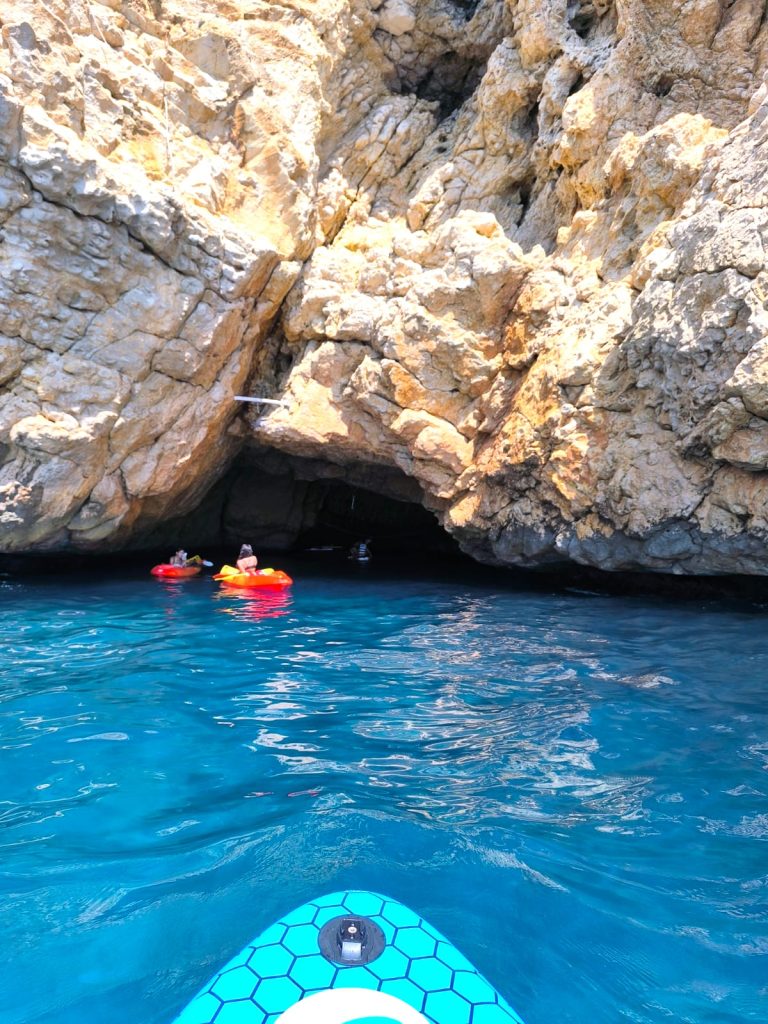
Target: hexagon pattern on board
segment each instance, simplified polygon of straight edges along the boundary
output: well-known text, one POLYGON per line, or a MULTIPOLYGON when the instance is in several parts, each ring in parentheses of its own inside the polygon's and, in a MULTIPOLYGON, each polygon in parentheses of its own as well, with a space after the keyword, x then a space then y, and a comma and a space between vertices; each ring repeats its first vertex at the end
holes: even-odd
POLYGON ((352 987, 378 990, 397 997, 421 1012, 433 1024, 522 1024, 520 1018, 472 966, 448 941, 415 913, 394 900, 371 893, 351 891, 331 894, 300 907, 273 925, 222 969, 176 1020, 175 1024, 275 1024, 281 1014, 299 999, 327 989, 352 987), (364 966, 341 966, 329 962, 320 954, 317 940, 322 926, 334 917, 363 916, 371 919, 383 930, 387 947, 377 960, 364 966))

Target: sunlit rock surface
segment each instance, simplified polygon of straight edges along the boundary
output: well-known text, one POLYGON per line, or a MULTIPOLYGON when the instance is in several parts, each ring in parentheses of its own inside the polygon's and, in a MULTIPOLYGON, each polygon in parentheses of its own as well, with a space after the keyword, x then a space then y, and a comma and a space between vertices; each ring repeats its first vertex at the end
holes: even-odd
POLYGON ((763 0, 286 0, 108 0, 5 0, 0 18, 0 550, 97 549, 126 543, 164 518, 193 509, 243 446, 254 443, 332 466, 394 497, 401 477, 470 554, 490 563, 533 565, 569 560, 609 569, 768 573, 768 275, 767 271, 768 33, 763 0), (285 406, 244 412, 232 396, 246 392, 285 399, 285 406))

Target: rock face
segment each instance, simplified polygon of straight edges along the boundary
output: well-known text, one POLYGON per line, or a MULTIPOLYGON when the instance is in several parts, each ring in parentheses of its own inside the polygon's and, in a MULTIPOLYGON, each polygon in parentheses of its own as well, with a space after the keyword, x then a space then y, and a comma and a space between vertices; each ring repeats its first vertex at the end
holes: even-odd
POLYGON ((469 553, 490 563, 532 565, 569 560, 608 569, 641 568, 684 573, 768 573, 768 198, 764 168, 768 150, 768 28, 763 0, 286 0, 278 4, 250 0, 5 0, 0 21, 0 551, 112 547, 197 504, 242 446, 252 443, 331 465, 391 495, 399 473, 469 553), (286 405, 242 414, 233 396, 245 391, 285 398, 286 405))

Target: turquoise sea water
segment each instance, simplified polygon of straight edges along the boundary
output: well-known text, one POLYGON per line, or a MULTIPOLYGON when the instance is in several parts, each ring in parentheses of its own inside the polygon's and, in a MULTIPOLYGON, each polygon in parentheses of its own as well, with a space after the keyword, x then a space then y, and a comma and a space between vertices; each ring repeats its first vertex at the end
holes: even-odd
POLYGON ((171 1019, 221 964, 282 913, 320 893, 349 888, 375 888, 413 907, 458 946, 530 1024, 613 1024, 617 1022, 727 1024, 768 1020, 768 614, 758 606, 530 590, 499 578, 428 578, 345 565, 320 569, 285 563, 298 579, 291 593, 248 596, 221 591, 210 579, 163 583, 139 572, 100 577, 0 578, 0 1021, 4 1024, 160 1024, 171 1019))

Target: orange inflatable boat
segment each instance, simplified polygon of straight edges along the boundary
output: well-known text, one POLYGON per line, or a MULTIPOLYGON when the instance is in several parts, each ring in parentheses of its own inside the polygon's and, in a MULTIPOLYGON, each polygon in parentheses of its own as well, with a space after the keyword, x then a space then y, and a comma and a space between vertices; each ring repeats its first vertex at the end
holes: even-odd
POLYGON ((183 578, 197 575, 201 571, 200 566, 177 566, 166 563, 162 563, 151 568, 151 574, 160 578, 183 578))
POLYGON ((252 573, 241 573, 234 566, 225 565, 213 578, 219 581, 224 585, 239 588, 285 587, 293 583, 292 578, 282 571, 269 568, 262 569, 252 573))

